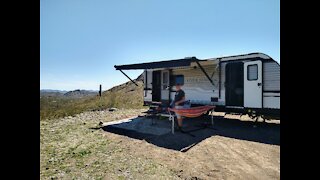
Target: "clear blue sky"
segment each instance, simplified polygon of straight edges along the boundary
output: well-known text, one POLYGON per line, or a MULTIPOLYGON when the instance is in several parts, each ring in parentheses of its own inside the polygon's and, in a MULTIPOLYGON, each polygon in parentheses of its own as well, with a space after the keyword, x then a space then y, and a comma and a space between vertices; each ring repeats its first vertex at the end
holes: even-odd
MULTIPOLYGON (((264 52, 280 63, 280 1, 274 0, 173 0, 41 0, 40 5, 40 89, 58 89, 63 90, 86 89, 97 90, 100 83, 105 90, 129 80, 113 67, 115 65, 184 58, 188 56, 195 56, 199 59, 255 52, 264 52)), ((135 78, 143 71, 127 71, 131 77, 135 78)))

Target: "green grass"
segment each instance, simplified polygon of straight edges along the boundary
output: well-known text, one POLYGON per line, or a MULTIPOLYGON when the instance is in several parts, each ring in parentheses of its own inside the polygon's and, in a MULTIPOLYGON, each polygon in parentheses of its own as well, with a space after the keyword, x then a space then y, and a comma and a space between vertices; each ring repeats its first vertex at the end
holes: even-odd
POLYGON ((53 120, 47 119, 40 121, 40 179, 129 179, 172 179, 173 173, 170 169, 164 168, 161 163, 149 158, 138 156, 133 152, 129 151, 125 145, 121 145, 118 141, 108 137, 102 129, 94 130, 90 128, 97 127, 100 120, 98 117, 103 117, 103 122, 110 121, 141 114, 146 109, 119 109, 118 111, 112 112, 105 111, 102 116, 97 112, 86 112, 87 116, 83 116, 79 115, 73 118, 62 118, 53 120))
POLYGON ((40 179, 172 179, 174 173, 169 169, 163 167, 161 163, 145 157, 135 156, 134 151, 128 151, 128 148, 113 139, 106 136, 106 132, 99 128, 99 122, 104 122, 117 120, 138 115, 147 110, 147 108, 142 106, 143 102, 143 82, 137 81, 139 86, 135 86, 131 81, 103 92, 101 99, 98 97, 88 97, 79 99, 58 97, 40 97, 40 179), (120 110, 112 112, 107 111, 91 112, 95 110, 110 108, 115 107, 120 110), (71 118, 60 118, 66 116, 75 116, 71 118))
POLYGON ((139 86, 135 86, 132 82, 128 82, 116 87, 102 93, 102 97, 97 96, 91 97, 79 98, 81 99, 58 97, 40 97, 40 120, 57 118, 61 117, 70 116, 86 111, 91 111, 104 109, 113 107, 118 108, 131 108, 137 109, 142 108, 143 100, 143 81, 136 81, 139 86))

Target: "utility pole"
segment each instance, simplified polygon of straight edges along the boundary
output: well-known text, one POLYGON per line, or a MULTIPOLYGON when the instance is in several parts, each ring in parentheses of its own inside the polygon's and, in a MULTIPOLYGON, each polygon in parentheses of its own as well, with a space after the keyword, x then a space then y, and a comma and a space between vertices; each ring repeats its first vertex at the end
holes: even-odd
POLYGON ((101 100, 102 92, 102 86, 100 83, 99 90, 99 99, 100 109, 102 109, 102 98, 101 100))

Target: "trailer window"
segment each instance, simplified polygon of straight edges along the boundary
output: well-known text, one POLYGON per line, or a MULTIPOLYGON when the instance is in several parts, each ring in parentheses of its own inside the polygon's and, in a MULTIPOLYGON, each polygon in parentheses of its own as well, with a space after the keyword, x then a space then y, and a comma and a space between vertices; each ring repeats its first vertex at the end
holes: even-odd
POLYGON ((171 80, 171 84, 170 82, 171 86, 174 86, 179 83, 179 84, 184 85, 184 75, 174 75, 170 78, 171 80))
POLYGON ((168 82, 168 72, 163 72, 163 84, 167 84, 168 82))
POLYGON ((184 85, 184 76, 182 75, 176 75, 175 80, 175 84, 179 84, 178 83, 182 85, 184 85))
POLYGON ((247 70, 247 80, 251 81, 253 80, 257 80, 258 78, 258 65, 256 64, 252 65, 248 65, 247 70))
POLYGON ((169 82, 169 73, 167 72, 163 72, 162 77, 162 89, 164 90, 168 87, 169 83, 168 80, 169 82))

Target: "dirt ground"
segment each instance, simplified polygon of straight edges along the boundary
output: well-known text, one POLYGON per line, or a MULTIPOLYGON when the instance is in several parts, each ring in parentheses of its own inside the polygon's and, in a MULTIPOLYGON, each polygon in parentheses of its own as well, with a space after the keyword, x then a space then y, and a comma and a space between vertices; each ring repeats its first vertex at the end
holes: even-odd
POLYGON ((102 121, 106 122, 131 116, 140 112, 125 113, 120 111, 112 113, 114 117, 110 117, 110 112, 99 113, 82 118, 74 117, 57 120, 53 123, 42 121, 41 158, 41 179, 166 179, 280 179, 280 121, 272 121, 265 123, 254 123, 247 118, 239 118, 239 116, 222 116, 216 113, 214 129, 203 129, 192 133, 195 137, 184 133, 168 134, 160 136, 139 137, 113 132, 103 128, 92 128, 94 124, 102 121), (60 134, 66 131, 56 132, 55 136, 49 136, 53 129, 63 128, 70 127, 65 134, 60 134), (181 147, 192 144, 186 151, 181 151, 181 147), (187 136, 191 141, 183 141, 187 136), (114 119, 116 113, 122 114, 114 119), (87 133, 80 135, 80 131, 87 133), (63 121, 68 121, 67 126, 63 121), (178 146, 181 141, 183 146, 178 146))
POLYGON ((215 120, 215 130, 203 129, 196 131, 191 131, 195 137, 188 136, 188 134, 176 132, 175 135, 169 134, 158 137, 146 137, 146 139, 139 137, 141 140, 129 138, 125 136, 112 133, 106 132, 108 137, 131 150, 135 155, 133 156, 140 157, 149 158, 167 166, 174 171, 178 178, 187 179, 280 179, 280 137, 279 131, 280 126, 279 121, 273 121, 266 124, 260 123, 255 124, 247 118, 240 119, 236 116, 227 115, 223 118, 215 120), (186 146, 189 143, 191 147, 187 151, 181 152, 183 148, 181 144, 186 146), (186 139, 194 139, 194 143, 191 142, 186 143, 186 139), (178 145, 179 149, 173 149, 178 145))

